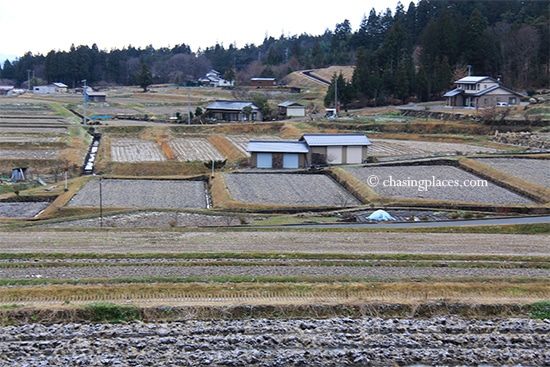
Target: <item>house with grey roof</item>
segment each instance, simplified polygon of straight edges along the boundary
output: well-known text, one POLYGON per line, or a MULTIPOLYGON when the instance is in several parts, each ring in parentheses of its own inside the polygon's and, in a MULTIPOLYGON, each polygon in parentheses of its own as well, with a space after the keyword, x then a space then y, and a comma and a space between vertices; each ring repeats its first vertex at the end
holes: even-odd
POLYGON ((501 85, 500 81, 488 76, 468 76, 455 81, 456 88, 448 92, 444 96, 446 99, 446 107, 453 107, 485 108, 494 107, 500 102, 504 102, 510 105, 519 105, 521 94, 518 93, 501 85))
POLYGON ((233 87, 234 85, 234 81, 229 81, 222 78, 220 72, 219 72, 215 70, 209 70, 204 77, 199 78, 199 84, 203 86, 218 87, 233 87))
POLYGON ((250 101, 238 101, 216 100, 205 107, 206 116, 216 121, 229 122, 262 121, 262 113, 260 108, 250 101))
POLYGON ((312 166, 325 166, 328 164, 360 164, 366 161, 367 157, 367 150, 371 143, 369 139, 363 134, 358 133, 352 134, 305 134, 297 141, 250 141, 247 147, 247 151, 251 154, 250 166, 254 168, 306 168, 312 166))

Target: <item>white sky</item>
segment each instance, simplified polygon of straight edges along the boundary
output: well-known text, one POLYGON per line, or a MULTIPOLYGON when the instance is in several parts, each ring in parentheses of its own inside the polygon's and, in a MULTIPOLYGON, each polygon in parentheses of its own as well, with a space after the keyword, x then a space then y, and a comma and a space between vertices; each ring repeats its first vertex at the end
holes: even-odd
MULTIPOLYGON (((95 42, 100 50, 121 49, 129 45, 142 48, 152 44, 154 48, 171 47, 180 44, 190 45, 192 52, 222 43, 226 47, 235 42, 238 49, 248 44, 261 44, 266 35, 276 38, 303 34, 320 35, 327 29, 333 31, 336 25, 348 18, 353 31, 357 30, 364 15, 368 15, 373 7, 379 13, 389 8, 394 13, 398 0, 339 0, 335 1, 293 0, 279 0, 270 2, 246 0, 214 0, 208 1, 156 0, 152 1, 128 0, 0 0, 0 61, 22 56, 27 52, 46 55, 50 50, 67 51, 72 44, 92 46, 95 42)), ((406 9, 411 0, 402 1, 406 9)))

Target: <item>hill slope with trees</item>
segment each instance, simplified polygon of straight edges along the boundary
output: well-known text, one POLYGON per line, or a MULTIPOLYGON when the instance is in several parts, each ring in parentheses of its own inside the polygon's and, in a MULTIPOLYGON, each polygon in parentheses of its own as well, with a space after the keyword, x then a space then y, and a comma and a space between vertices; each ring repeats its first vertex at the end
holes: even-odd
POLYGON ((28 69, 33 72, 32 86, 59 81, 76 88, 83 79, 95 87, 114 85, 139 85, 144 65, 151 74, 153 83, 171 83, 179 85, 194 85, 209 69, 215 69, 238 85, 248 85, 251 77, 273 77, 281 79, 293 71, 339 65, 356 66, 352 78, 334 75, 333 84, 337 81, 343 104, 361 106, 411 101, 427 101, 441 98, 442 94, 451 87, 453 81, 468 74, 469 67, 475 75, 486 75, 501 79, 505 86, 522 91, 548 87, 550 66, 550 3, 543 1, 474 1, 421 0, 409 4, 407 8, 399 2, 396 9, 377 12, 373 9, 363 19, 358 29, 353 30, 348 19, 336 24, 333 31, 327 30, 321 35, 304 34, 291 36, 266 37, 261 45, 248 44, 241 48, 217 44, 194 52, 184 43, 173 47, 156 49, 151 46, 140 48, 129 46, 122 49, 101 50, 97 44, 73 46, 67 51, 53 50, 44 55, 29 52, 14 61, 5 60, 0 71, 0 81, 4 84, 11 83, 19 87, 27 87, 28 69))

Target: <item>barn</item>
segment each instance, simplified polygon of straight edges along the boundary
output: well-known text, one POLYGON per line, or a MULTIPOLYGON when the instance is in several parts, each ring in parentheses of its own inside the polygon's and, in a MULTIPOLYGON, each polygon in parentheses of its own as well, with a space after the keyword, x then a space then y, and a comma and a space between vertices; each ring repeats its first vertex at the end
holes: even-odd
POLYGON ((252 87, 261 88, 266 88, 275 87, 277 86, 277 82, 276 78, 251 78, 251 85, 252 87))
POLYGON ((51 84, 38 86, 34 86, 33 91, 33 93, 42 94, 43 94, 66 93, 68 89, 68 86, 64 84, 59 82, 56 82, 51 84))
POLYGON ((294 141, 257 141, 253 140, 248 143, 247 150, 251 155, 250 166, 253 168, 292 169, 305 168, 308 166, 307 155, 309 150, 306 142, 294 141))
POLYGON ((305 142, 309 148, 308 160, 313 165, 340 164, 359 164, 364 162, 367 158, 367 150, 371 143, 365 134, 357 133, 351 133, 349 134, 304 134, 299 141, 305 142))

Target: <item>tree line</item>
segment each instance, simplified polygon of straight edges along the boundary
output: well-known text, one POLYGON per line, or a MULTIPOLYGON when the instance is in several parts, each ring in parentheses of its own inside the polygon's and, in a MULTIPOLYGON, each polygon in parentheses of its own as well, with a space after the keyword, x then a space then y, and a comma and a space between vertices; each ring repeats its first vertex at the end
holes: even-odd
POLYGON ((447 0, 420 0, 410 3, 406 9, 400 2, 394 10, 378 12, 374 9, 364 16, 357 30, 353 30, 348 19, 336 24, 334 30, 327 30, 321 35, 266 36, 260 45, 248 44, 238 49, 233 43, 227 46, 219 44, 193 52, 185 43, 169 48, 135 47, 130 45, 121 49, 101 50, 97 44, 73 46, 67 51, 51 51, 44 55, 28 52, 14 61, 5 60, 0 70, 0 81, 26 87, 30 76, 32 85, 61 82, 71 87, 78 87, 85 78, 91 86, 128 85, 139 85, 145 71, 153 83, 171 83, 184 86, 193 85, 212 68, 236 81, 236 85, 247 85, 251 77, 274 77, 280 80, 292 71, 336 65, 354 65, 355 69, 351 81, 335 74, 325 102, 328 106, 337 86, 340 102, 345 106, 376 105, 413 100, 424 101, 439 99, 451 86, 453 81, 471 72, 475 75, 486 75, 501 79, 504 85, 516 90, 549 87, 550 28, 549 23, 550 3, 543 1, 499 0, 494 1, 474 0, 455 1, 447 0))

